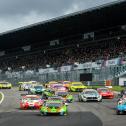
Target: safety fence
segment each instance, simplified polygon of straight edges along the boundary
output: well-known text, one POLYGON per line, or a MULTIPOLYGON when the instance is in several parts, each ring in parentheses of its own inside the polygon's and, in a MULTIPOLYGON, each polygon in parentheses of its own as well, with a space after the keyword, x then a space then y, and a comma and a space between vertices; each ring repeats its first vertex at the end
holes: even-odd
POLYGON ((112 80, 116 79, 120 76, 124 74, 125 74, 126 70, 126 65, 123 65, 121 66, 104 67, 99 69, 92 68, 84 69, 75 70, 65 71, 50 72, 42 73, 38 72, 40 71, 28 70, 24 70, 16 72, 11 71, 1 72, 0 75, 0 79, 1 81, 4 80, 10 81, 11 83, 16 84, 20 81, 27 81, 34 80, 39 81, 44 83, 50 81, 54 80, 58 81, 62 80, 79 81, 80 81, 80 74, 87 73, 92 73, 93 76, 92 81, 93 82, 97 82, 107 80, 112 80))

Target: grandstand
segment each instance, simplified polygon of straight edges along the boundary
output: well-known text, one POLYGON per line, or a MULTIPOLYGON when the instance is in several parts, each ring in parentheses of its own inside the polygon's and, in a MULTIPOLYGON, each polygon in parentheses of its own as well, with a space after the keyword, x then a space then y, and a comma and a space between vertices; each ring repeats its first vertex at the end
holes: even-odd
POLYGON ((20 80, 28 80, 33 79, 42 81, 57 80, 79 80, 80 74, 83 73, 93 73, 93 81, 97 82, 107 80, 113 80, 114 84, 118 84, 118 78, 125 75, 126 67, 125 63, 126 57, 125 58, 126 50, 126 20, 125 16, 126 6, 126 1, 119 1, 117 2, 112 2, 112 3, 82 11, 49 20, 17 29, 7 32, 0 34, 0 51, 0 63, 1 75, 0 77, 6 80, 14 81, 14 83, 20 80))

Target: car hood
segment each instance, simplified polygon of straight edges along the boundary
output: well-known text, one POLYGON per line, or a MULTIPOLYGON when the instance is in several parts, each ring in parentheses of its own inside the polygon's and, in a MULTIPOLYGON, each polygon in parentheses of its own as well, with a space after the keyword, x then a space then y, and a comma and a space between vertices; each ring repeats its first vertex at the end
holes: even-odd
POLYGON ((85 86, 70 86, 73 88, 85 88, 85 86))

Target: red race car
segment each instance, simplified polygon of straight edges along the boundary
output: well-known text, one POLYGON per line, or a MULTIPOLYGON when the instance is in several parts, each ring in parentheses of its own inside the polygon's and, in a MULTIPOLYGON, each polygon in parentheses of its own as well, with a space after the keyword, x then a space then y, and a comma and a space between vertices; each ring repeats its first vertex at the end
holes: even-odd
POLYGON ((103 97, 101 98, 108 98, 113 99, 114 98, 114 94, 110 89, 106 88, 99 88, 97 89, 98 93, 103 97))
POLYGON ((44 101, 39 97, 41 96, 33 95, 27 95, 23 96, 20 102, 20 108, 23 109, 28 109, 32 108, 35 109, 39 109, 42 105, 44 101))

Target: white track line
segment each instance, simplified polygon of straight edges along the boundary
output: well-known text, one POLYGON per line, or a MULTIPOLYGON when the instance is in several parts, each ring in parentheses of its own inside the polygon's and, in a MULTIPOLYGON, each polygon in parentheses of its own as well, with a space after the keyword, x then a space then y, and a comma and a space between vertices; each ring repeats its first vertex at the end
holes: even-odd
POLYGON ((2 95, 2 99, 0 101, 0 105, 3 101, 4 99, 4 95, 1 91, 0 94, 2 95))

